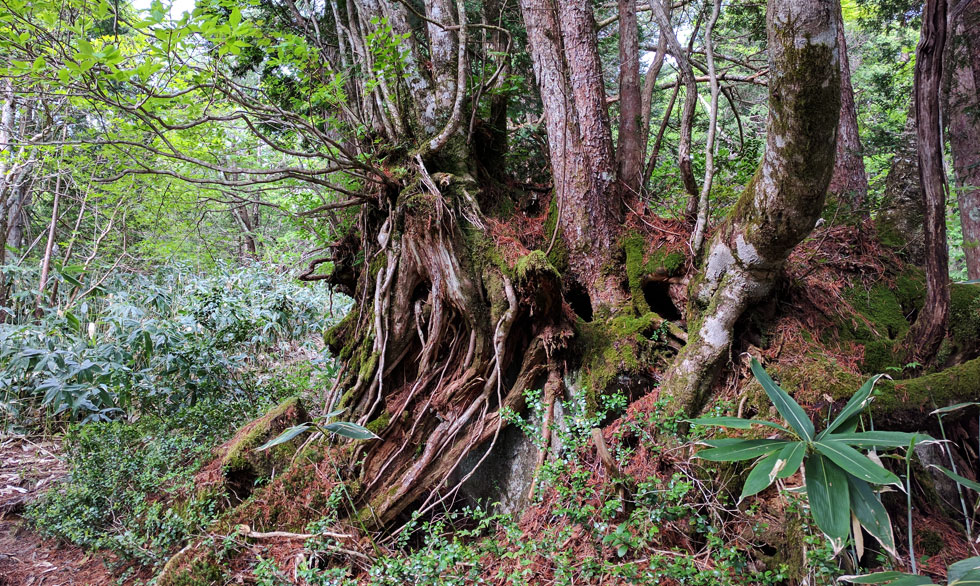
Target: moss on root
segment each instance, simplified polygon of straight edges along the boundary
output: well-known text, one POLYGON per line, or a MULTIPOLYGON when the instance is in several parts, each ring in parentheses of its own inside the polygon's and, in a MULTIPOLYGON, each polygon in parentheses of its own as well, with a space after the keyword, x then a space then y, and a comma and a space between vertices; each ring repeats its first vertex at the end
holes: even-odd
POLYGON ((964 401, 975 400, 980 396, 980 357, 938 372, 911 379, 897 381, 883 380, 878 383, 876 400, 872 404, 872 410, 877 416, 900 425, 905 422, 920 423, 925 413, 937 408, 964 401))
POLYGON ((294 455, 300 440, 285 442, 268 450, 257 452, 256 448, 279 435, 288 428, 310 420, 298 397, 294 397, 285 401, 262 417, 253 421, 241 429, 223 448, 224 454, 221 459, 221 465, 226 477, 230 481, 234 476, 239 475, 253 479, 270 477, 275 470, 283 470, 288 464, 289 459, 294 455))
POLYGON ((157 586, 214 586, 227 583, 224 573, 216 561, 208 553, 198 558, 199 552, 194 549, 186 549, 173 556, 165 565, 156 580, 157 586))

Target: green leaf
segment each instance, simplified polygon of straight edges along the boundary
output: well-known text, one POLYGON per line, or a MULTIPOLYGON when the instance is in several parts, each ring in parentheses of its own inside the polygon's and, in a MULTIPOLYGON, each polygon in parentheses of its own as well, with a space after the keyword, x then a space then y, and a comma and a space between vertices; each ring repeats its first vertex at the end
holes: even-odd
POLYGON ((807 441, 813 441, 815 431, 814 426, 800 405, 793 400, 786 392, 777 385, 763 368, 756 358, 752 358, 751 367, 753 373, 781 415, 794 430, 807 441))
POLYGON ((949 565, 947 571, 947 580, 951 585, 956 581, 964 578, 970 572, 980 569, 980 557, 971 557, 949 565))
POLYGON ((887 571, 864 575, 848 575, 842 576, 838 579, 855 584, 887 584, 894 585, 899 583, 895 580, 904 579, 913 579, 918 581, 903 583, 907 586, 915 586, 919 585, 924 586, 931 583, 927 577, 894 571, 887 571))
POLYGON ((897 557, 895 549, 894 535, 889 517, 881 502, 868 483, 853 477, 848 477, 849 489, 849 496, 851 509, 861 524, 892 556, 897 557))
POLYGON ((806 449, 806 444, 802 442, 793 442, 784 447, 779 454, 779 458, 785 462, 785 463, 777 473, 776 477, 782 479, 788 478, 796 473, 801 466, 806 449))
POLYGON ((872 377, 853 395, 843 409, 829 426, 817 438, 823 437, 833 432, 855 415, 861 412, 868 403, 875 384, 881 377, 886 375, 880 374, 872 377))
POLYGON ((377 435, 365 428, 357 424, 349 422, 332 422, 323 426, 323 429, 341 436, 359 440, 380 439, 377 435))
POLYGON ((833 440, 814 441, 814 447, 851 475, 874 484, 889 484, 902 485, 898 477, 847 444, 833 440))
POLYGON ((777 466, 780 462, 779 453, 774 453, 766 457, 756 464, 747 477, 741 494, 739 498, 740 502, 746 498, 755 495, 770 486, 775 479, 778 471, 777 466))
POLYGON ((785 427, 777 423, 763 420, 746 419, 735 417, 701 417, 703 418, 690 419, 686 422, 696 425, 721 427, 737 429, 749 429, 754 425, 761 425, 781 430, 789 433, 790 431, 785 427))
POLYGON ((930 415, 944 414, 952 412, 973 406, 980 405, 980 403, 974 402, 964 402, 941 408, 935 410, 930 413, 930 415))
POLYGON ((301 424, 289 428, 275 438, 256 448, 256 451, 263 451, 280 444, 290 441, 301 434, 315 428, 309 424, 301 424))
POLYGON ((870 448, 891 448, 908 447, 914 438, 916 442, 932 438, 924 434, 889 431, 867 431, 865 432, 843 432, 830 435, 826 439, 847 444, 853 447, 870 448))
POLYGON ((242 19, 242 15, 240 9, 237 7, 232 10, 232 11, 229 17, 229 24, 233 27, 237 27, 240 23, 242 19))
POLYGON ((818 527, 832 540, 836 542, 835 548, 846 539, 850 531, 850 507, 847 474, 829 459, 821 454, 813 454, 807 460, 805 465, 807 494, 812 515, 818 527))
POLYGON ((966 572, 956 579, 952 579, 948 578, 948 586, 980 586, 980 569, 973 569, 966 572))
POLYGON ((944 467, 937 465, 931 465, 939 470, 958 483, 979 493, 980 493, 980 483, 968 479, 944 467))
POLYGON ((734 443, 711 448, 699 451, 695 456, 710 461, 738 461, 747 460, 770 454, 781 449, 788 443, 784 440, 775 440, 764 439, 760 440, 738 440, 734 443))

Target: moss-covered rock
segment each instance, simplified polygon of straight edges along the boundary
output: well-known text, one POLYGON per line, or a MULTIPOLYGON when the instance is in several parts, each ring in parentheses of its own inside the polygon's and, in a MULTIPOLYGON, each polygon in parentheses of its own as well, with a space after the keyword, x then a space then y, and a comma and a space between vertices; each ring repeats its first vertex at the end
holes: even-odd
POLYGON ((608 391, 611 384, 618 375, 640 374, 646 368, 655 364, 657 352, 664 349, 664 342, 668 333, 666 321, 654 312, 648 312, 639 316, 623 313, 610 318, 588 322, 578 321, 578 348, 582 357, 583 373, 583 383, 587 391, 587 407, 590 414, 596 411, 599 396, 608 391))
POLYGON ((202 554, 198 549, 186 548, 172 557, 165 565, 156 579, 157 586, 218 586, 226 583, 226 577, 220 567, 210 554, 202 554))

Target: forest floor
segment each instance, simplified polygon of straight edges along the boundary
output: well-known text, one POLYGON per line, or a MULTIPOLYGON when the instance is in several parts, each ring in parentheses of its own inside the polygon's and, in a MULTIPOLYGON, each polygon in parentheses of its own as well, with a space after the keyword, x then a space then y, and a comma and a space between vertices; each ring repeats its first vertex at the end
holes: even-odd
POLYGON ((105 564, 112 561, 111 555, 104 556, 90 553, 76 546, 62 544, 55 540, 42 537, 30 529, 20 515, 26 505, 36 498, 68 472, 60 456, 61 444, 51 440, 33 440, 19 435, 0 440, 0 586, 65 586, 84 585, 97 586, 116 583, 116 578, 105 564))

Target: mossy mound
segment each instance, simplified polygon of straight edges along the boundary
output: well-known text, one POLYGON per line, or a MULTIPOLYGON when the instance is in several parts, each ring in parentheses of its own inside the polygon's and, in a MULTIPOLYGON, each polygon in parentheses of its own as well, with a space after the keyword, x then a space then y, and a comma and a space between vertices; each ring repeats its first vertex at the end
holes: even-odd
MULTIPOLYGON (((286 469, 303 439, 299 437, 260 452, 256 449, 289 428, 308 421, 309 417, 297 396, 285 401, 261 417, 251 422, 239 430, 233 438, 218 448, 216 459, 204 472, 220 472, 220 480, 229 496, 238 501, 243 500, 249 496, 257 480, 272 477, 275 473, 286 469)), ((217 479, 211 478, 211 483, 217 479)))
POLYGON ((216 586, 226 584, 227 579, 217 562, 212 556, 208 554, 201 556, 198 550, 186 548, 169 559, 155 581, 157 586, 216 586))
POLYGON ((876 398, 871 407, 876 419, 880 419, 896 428, 912 427, 917 429, 928 412, 938 408, 965 401, 974 401, 980 398, 980 358, 975 358, 969 361, 938 372, 911 379, 898 381, 882 380, 877 387, 876 398))
POLYGON ((665 343, 670 331, 667 321, 654 312, 648 312, 639 316, 621 314, 605 320, 596 320, 591 322, 579 321, 577 325, 578 332, 577 347, 582 358, 583 372, 583 383, 588 390, 587 406, 590 413, 594 412, 598 404, 598 397, 608 391, 618 376, 641 375, 658 362, 657 354, 665 349, 665 343))

